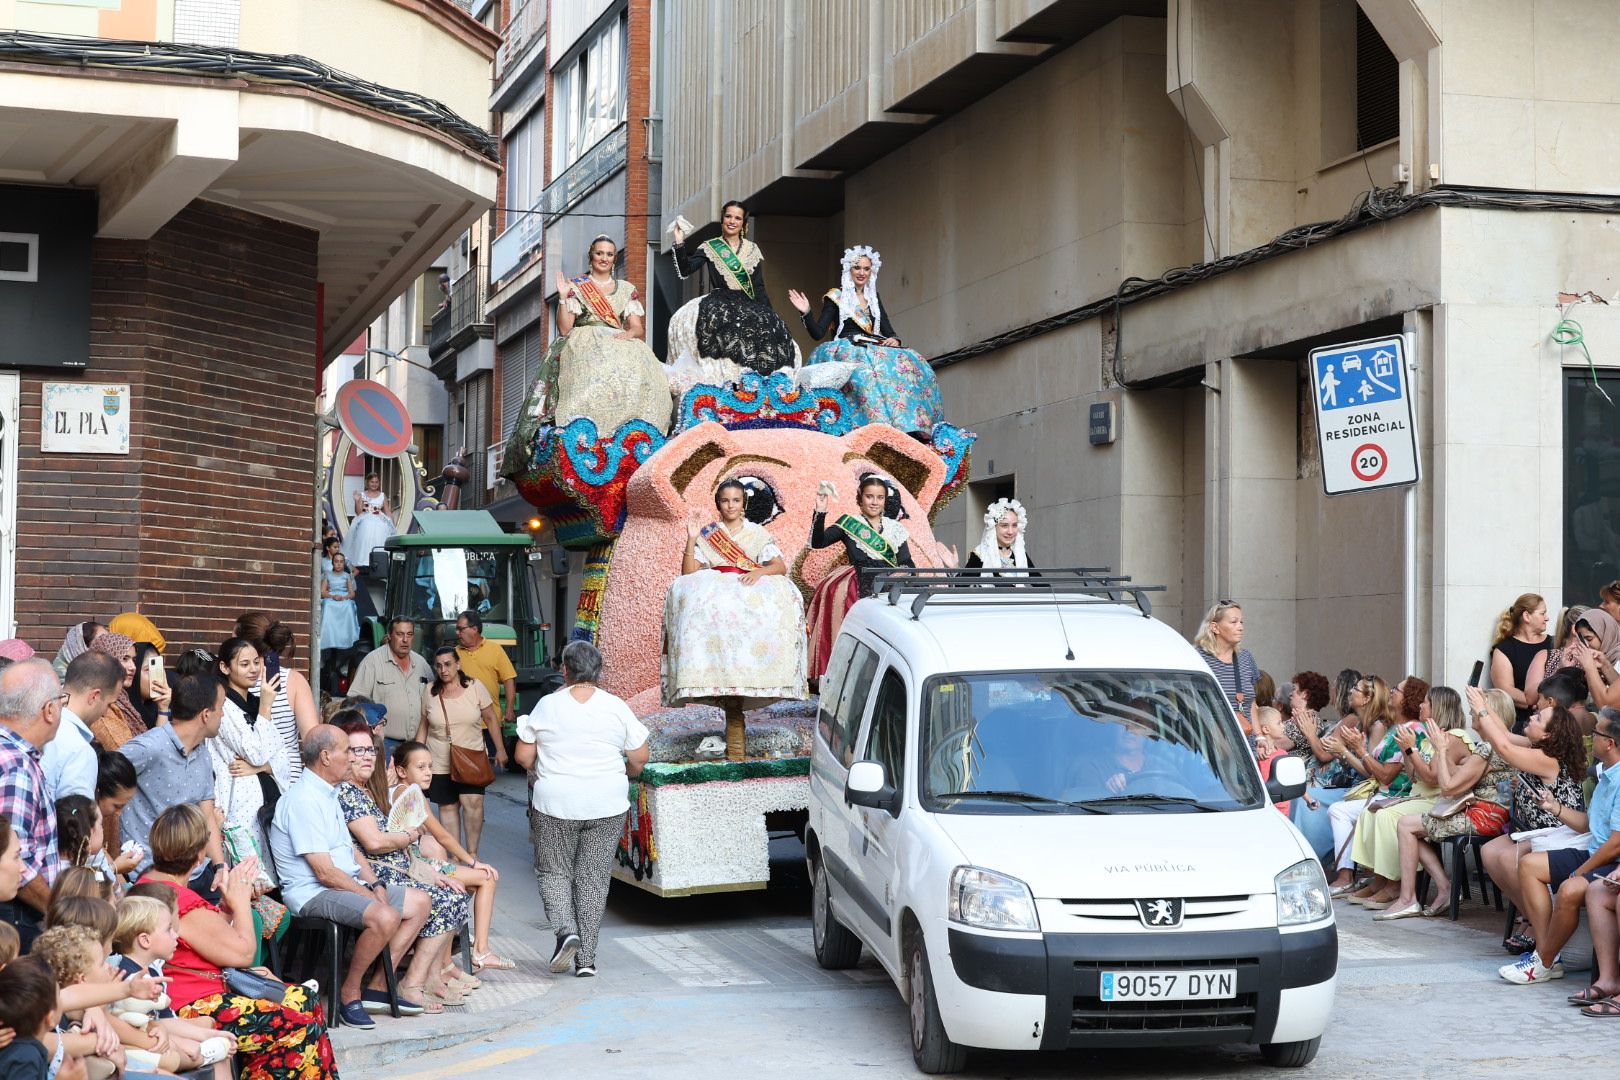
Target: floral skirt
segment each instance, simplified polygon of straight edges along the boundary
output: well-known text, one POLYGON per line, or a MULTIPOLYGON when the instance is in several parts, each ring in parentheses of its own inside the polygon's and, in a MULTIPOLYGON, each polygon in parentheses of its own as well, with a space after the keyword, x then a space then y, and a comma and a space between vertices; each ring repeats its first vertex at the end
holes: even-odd
POLYGON ((818 386, 816 367, 836 364, 842 372, 839 387, 854 407, 855 424, 884 423, 908 433, 928 433, 944 418, 940 389, 931 366, 919 354, 910 349, 858 344, 845 339, 838 339, 818 346, 811 354, 799 376, 801 384, 810 381, 818 386))
POLYGON ((280 1003, 220 993, 196 1000, 178 1010, 181 1017, 189 1019, 208 1018, 237 1042, 239 1075, 244 1080, 324 1080, 339 1076, 319 1005, 311 1001, 307 989, 301 985, 291 985, 280 1003))
POLYGON ((740 291, 719 287, 699 300, 695 332, 699 355, 707 359, 724 359, 764 375, 796 364, 798 357, 797 347, 786 325, 768 303, 750 300, 740 291))
POLYGON ((422 940, 457 931, 468 924, 471 907, 471 895, 440 885, 427 885, 413 879, 408 872, 385 860, 373 859, 372 866, 379 879, 385 884, 417 889, 427 892, 430 898, 430 914, 418 936, 422 940))
POLYGON ((784 575, 764 576, 751 585, 742 584, 740 575, 705 569, 675 579, 665 600, 661 690, 665 706, 731 696, 744 698, 744 709, 782 699, 804 699, 807 695, 803 600, 796 586, 784 575))
POLYGON ((567 335, 559 357, 558 392, 555 408, 555 426, 562 427, 578 417, 587 417, 595 423, 599 437, 608 437, 629 420, 644 420, 663 432, 669 429, 673 404, 665 368, 645 342, 638 339, 622 340, 614 338, 617 331, 602 325, 578 326, 567 335))

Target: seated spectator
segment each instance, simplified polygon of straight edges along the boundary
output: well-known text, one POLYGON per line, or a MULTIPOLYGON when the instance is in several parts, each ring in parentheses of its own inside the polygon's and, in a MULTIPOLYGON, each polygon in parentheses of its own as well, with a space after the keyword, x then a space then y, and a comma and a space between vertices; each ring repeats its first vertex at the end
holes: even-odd
MULTIPOLYGON (((1396 734, 1401 727, 1411 728, 1417 725, 1423 698, 1429 688, 1427 683, 1415 676, 1407 676, 1389 692, 1390 713, 1383 737, 1375 742, 1369 735, 1356 728, 1342 729, 1339 734, 1347 750, 1347 761, 1369 779, 1330 809, 1329 817, 1335 841, 1335 851, 1341 879, 1345 870, 1354 868, 1353 838, 1360 819, 1374 798, 1393 799, 1406 797, 1411 790, 1411 777, 1405 768, 1405 753, 1396 734)), ((1339 886, 1333 891, 1351 903, 1361 903, 1373 897, 1388 884, 1373 874, 1364 879, 1339 886)))
POLYGON ((1537 709, 1547 709, 1555 706, 1564 707, 1576 721, 1584 737, 1589 737, 1595 727, 1596 715, 1585 706, 1590 695, 1585 672, 1580 667, 1566 667, 1553 672, 1539 684, 1537 709))
MULTIPOLYGON (((1352 731, 1366 744, 1377 746, 1382 742, 1390 720, 1387 685, 1376 675, 1364 677, 1358 677, 1337 702, 1338 722, 1321 738, 1322 747, 1332 756, 1332 760, 1316 769, 1304 796, 1294 804, 1291 818, 1319 857, 1339 868, 1331 887, 1348 892, 1355 879, 1350 865, 1338 866, 1330 808, 1345 800, 1351 791, 1366 780, 1350 752, 1347 734, 1352 731)), ((1344 830, 1344 840, 1348 840, 1353 822, 1344 830)))
MULTIPOLYGON (((104 838, 110 839, 113 834, 108 822, 117 822, 124 808, 136 793, 137 778, 133 765, 121 752, 101 750, 98 754, 98 765, 95 799, 102 819, 104 838)), ((146 857, 143 846, 134 840, 126 838, 115 855, 106 849, 99 858, 93 857, 89 865, 104 872, 123 878, 135 871, 146 857)))
POLYGON ((1592 698, 1599 707, 1620 707, 1620 677, 1615 666, 1620 660, 1620 622, 1600 608, 1588 610, 1576 623, 1576 635, 1579 640, 1566 650, 1569 661, 1583 669, 1592 698))
MULTIPOLYGON (((1513 769, 1487 741, 1466 730, 1446 731, 1431 719, 1425 730, 1437 752, 1433 759, 1441 798, 1429 812, 1402 818, 1396 826, 1400 858, 1400 894, 1387 910, 1374 916, 1375 920, 1386 921, 1417 916, 1434 917, 1449 909, 1451 882, 1437 845, 1453 837, 1478 836, 1491 839, 1502 834, 1509 820, 1508 797, 1513 769), (1416 890, 1419 864, 1436 886, 1436 899, 1430 907, 1422 907, 1416 890)), ((1485 695, 1486 704, 1506 727, 1515 720, 1513 703, 1505 692, 1493 689, 1485 695)))
MULTIPOLYGON (((54 974, 41 959, 25 957, 8 963, 0 971, 0 1025, 14 1033, 12 1042, 0 1049, 0 1076, 22 1080, 45 1080, 53 1062, 45 1042, 55 1031, 60 1015, 57 1005, 58 986, 54 974)), ((76 1055, 62 1057, 54 1074, 56 1080, 88 1080, 84 1060, 76 1055)))
POLYGON ((1534 711, 1522 737, 1502 724, 1483 691, 1470 686, 1468 696, 1476 730, 1517 773, 1513 782, 1511 816, 1517 831, 1493 839, 1483 846, 1480 856, 1489 876, 1522 914, 1506 944, 1527 950, 1532 946, 1531 927, 1520 886, 1519 864, 1528 855, 1573 845, 1586 826, 1582 785, 1588 757, 1578 726, 1565 710, 1556 707, 1534 711))
POLYGON ((1318 767, 1333 761, 1333 756, 1322 744, 1322 738, 1330 729, 1322 722, 1321 711, 1329 702, 1329 687, 1325 677, 1316 672, 1307 671, 1296 674, 1293 678, 1287 704, 1286 715, 1282 723, 1282 732, 1287 751, 1303 761, 1309 774, 1314 775, 1318 767))
MULTIPOLYGON (((159 814, 172 807, 190 803, 201 809, 211 832, 206 854, 216 863, 224 865, 224 852, 214 809, 215 781, 206 742, 219 732, 225 698, 224 682, 212 671, 204 667, 180 673, 173 684, 171 702, 172 716, 170 724, 155 728, 124 744, 120 751, 137 771, 137 789, 120 816, 121 837, 136 842, 149 852, 148 834, 159 814)), ((148 858, 141 863, 142 869, 151 862, 148 858)))
MULTIPOLYGON (((383 885, 424 890, 430 901, 430 913, 418 932, 415 950, 427 983, 401 983, 401 995, 423 999, 426 1013, 439 1013, 445 1005, 465 1005, 463 993, 447 986, 442 975, 453 934, 466 925, 471 906, 465 888, 447 876, 442 866, 413 855, 414 846, 423 833, 422 825, 389 832, 385 815, 366 788, 376 770, 378 748, 371 727, 357 709, 337 714, 334 726, 345 734, 350 752, 350 772, 338 788, 338 800, 352 840, 383 885)), ((387 994, 367 990, 362 1001, 369 1012, 387 1012, 390 1008, 387 994)))
MULTIPOLYGON (((1424 725, 1433 718, 1444 731, 1463 727, 1461 699, 1450 687, 1431 687, 1419 704, 1419 725, 1398 725, 1392 736, 1403 754, 1402 768, 1411 781, 1405 797, 1379 805, 1372 805, 1357 823, 1352 842, 1352 856, 1356 863, 1371 870, 1377 890, 1355 895, 1360 905, 1376 911, 1387 908, 1399 893, 1399 850, 1396 826, 1403 817, 1428 811, 1438 799, 1439 789, 1433 759, 1438 749, 1430 742, 1424 725)), ((1409 687, 1402 697, 1415 696, 1409 687)))
MULTIPOLYGON (((117 924, 108 961, 124 979, 145 975, 162 979, 164 965, 173 959, 178 947, 177 906, 149 897, 130 897, 119 903, 117 924)), ((120 1016, 127 1023, 150 1031, 155 1027, 167 1040, 172 1049, 145 1065, 176 1071, 212 1065, 214 1080, 231 1080, 232 1070, 228 1059, 236 1050, 234 1039, 219 1034, 210 1021, 200 1022, 179 1018, 166 997, 133 1013, 120 1016), (129 1018, 138 1015, 141 1023, 129 1018)), ((120 1008, 135 1002, 124 998, 113 1006, 115 1016, 120 1008)))
MULTIPOLYGON (((339 993, 342 1022, 362 1029, 375 1026, 364 1005, 362 982, 386 944, 393 959, 404 958, 431 912, 428 894, 418 889, 385 885, 359 857, 346 825, 335 787, 349 775, 351 756, 347 735, 330 725, 320 724, 305 737, 302 749, 304 775, 277 804, 271 829, 270 845, 282 885, 283 900, 294 914, 329 920, 361 931, 339 993)), ((431 956, 423 949, 413 959, 404 981, 407 985, 422 986, 431 956)), ((423 1002, 410 1000, 401 992, 401 1011, 416 1015, 423 1011, 423 1002)), ((370 981, 369 988, 382 993, 385 979, 380 971, 370 981)))
MULTIPOLYGON (((416 844, 416 853, 430 860, 444 860, 445 872, 472 893, 474 939, 471 958, 474 969, 511 970, 514 962, 493 952, 489 939, 493 918, 499 874, 496 868, 471 856, 427 809, 426 790, 431 782, 431 752, 425 744, 409 740, 395 747, 388 778, 380 775, 384 770, 375 771, 369 789, 373 799, 392 818, 401 803, 417 803, 421 809, 414 814, 399 813, 402 818, 419 818, 426 833, 416 844)), ((467 989, 477 988, 480 980, 452 965, 443 970, 446 979, 467 989)))
POLYGON ((68 697, 62 709, 63 721, 59 733, 42 750, 41 767, 57 800, 72 794, 94 799, 98 762, 92 727, 99 722, 118 694, 124 673, 117 661, 99 652, 86 652, 70 663, 62 685, 68 697))
POLYGON ((1620 709, 1602 709, 1593 737, 1593 753, 1602 766, 1584 825, 1591 838, 1585 845, 1526 855, 1519 860, 1520 893, 1526 901, 1524 909, 1535 934, 1536 947, 1518 960, 1499 969, 1500 976, 1510 983, 1525 984, 1561 977, 1560 950, 1575 932, 1591 881, 1613 874, 1620 865, 1620 773, 1614 770, 1620 763, 1620 709), (1549 885, 1556 895, 1548 896, 1549 885))
POLYGON ((0 904, 0 918, 17 928, 25 952, 42 929, 40 921, 46 910, 50 885, 54 882, 60 864, 53 798, 40 765, 41 752, 59 730, 64 699, 60 683, 47 660, 33 658, 13 663, 0 672, 0 814, 6 815, 17 838, 22 865, 19 890, 0 904))
POLYGON ((212 838, 206 816, 197 806, 188 804, 171 807, 160 815, 151 828, 152 866, 144 881, 173 889, 177 901, 179 939, 172 963, 165 968, 172 1007, 186 1020, 208 1020, 237 1041, 239 1066, 243 1080, 328 1080, 339 1075, 319 1011, 304 985, 289 985, 281 1001, 247 999, 228 991, 222 969, 251 965, 259 947, 250 912, 257 867, 252 857, 225 874, 221 905, 211 904, 190 887, 188 879, 212 838))

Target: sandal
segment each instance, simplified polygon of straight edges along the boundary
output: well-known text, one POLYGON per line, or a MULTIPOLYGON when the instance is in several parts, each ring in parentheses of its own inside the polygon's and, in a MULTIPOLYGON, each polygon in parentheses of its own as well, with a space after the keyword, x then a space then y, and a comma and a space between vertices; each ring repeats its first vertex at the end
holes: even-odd
POLYGON ((1566 999, 1569 1004, 1585 1006, 1613 999, 1617 995, 1602 990, 1594 984, 1575 994, 1569 995, 1566 999))
POLYGON ((1602 999, 1580 1009, 1581 1015, 1596 1018, 1620 1018, 1620 1003, 1612 999, 1602 999))
POLYGON ((1422 915, 1426 918, 1434 918, 1449 915, 1450 909, 1449 893, 1422 909, 1422 915))
POLYGON ((492 951, 487 953, 480 953, 474 950, 472 957, 475 968, 479 969, 502 970, 514 970, 516 966, 515 962, 500 956, 492 951))
POLYGON ((1524 934, 1516 933, 1503 940, 1502 945, 1505 951, 1512 955, 1518 956, 1535 948, 1535 943, 1534 939, 1524 934))
POLYGON ((482 981, 475 976, 466 973, 451 964, 440 973, 440 978, 457 990, 468 991, 479 989, 482 985, 482 981))
POLYGON ((424 989, 424 997, 426 1001, 440 1007, 435 1011, 441 1011, 445 1008, 464 1008, 468 1005, 465 996, 458 990, 452 987, 447 986, 442 991, 431 988, 424 989))
POLYGON ((420 1008, 423 1014, 432 1015, 442 1013, 443 1007, 433 993, 424 987, 407 987, 403 985, 399 987, 398 998, 401 1005, 408 1005, 420 1008), (420 1002, 407 995, 408 990, 411 994, 420 995, 420 1002))

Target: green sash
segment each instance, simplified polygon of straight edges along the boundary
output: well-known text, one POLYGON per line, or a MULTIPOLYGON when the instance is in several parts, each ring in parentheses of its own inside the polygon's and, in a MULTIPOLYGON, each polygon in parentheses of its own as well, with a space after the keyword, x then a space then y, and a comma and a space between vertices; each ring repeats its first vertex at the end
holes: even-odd
POLYGON ((706 241, 705 245, 715 261, 731 276, 737 287, 741 291, 751 300, 757 299, 754 282, 748 271, 742 264, 737 254, 725 240, 717 237, 706 241))
POLYGON ((898 554, 878 530, 875 530, 863 520, 851 515, 843 514, 836 520, 835 525, 869 554, 891 566, 897 566, 898 554))

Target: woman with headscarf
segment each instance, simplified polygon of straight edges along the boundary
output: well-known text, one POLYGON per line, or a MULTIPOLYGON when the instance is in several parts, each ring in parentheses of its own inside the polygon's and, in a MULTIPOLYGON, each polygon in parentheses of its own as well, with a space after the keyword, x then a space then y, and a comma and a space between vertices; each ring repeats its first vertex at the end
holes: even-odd
POLYGON ((964 565, 968 570, 977 568, 990 571, 992 576, 1041 576, 1038 574, 1016 574, 1014 570, 1029 570, 1034 567, 1026 551, 1025 538, 1028 522, 1027 511, 1017 499, 997 499, 984 514, 985 529, 979 543, 970 554, 964 565))
POLYGON ((101 624, 91 619, 81 623, 76 623, 68 629, 52 664, 59 678, 64 678, 68 664, 87 651, 93 639, 105 629, 101 624))
POLYGON ((870 246, 860 245, 846 249, 841 260, 841 287, 825 292, 819 316, 812 316, 808 297, 796 290, 789 290, 790 303, 800 312, 806 331, 818 342, 833 328, 834 340, 816 347, 800 374, 801 384, 841 388, 854 405, 856 424, 885 423, 908 433, 926 435, 943 417, 940 389, 929 363, 915 351, 903 347, 890 318, 881 305, 877 282, 882 263, 881 254, 870 246))
POLYGON ((171 692, 165 676, 154 680, 151 658, 160 655, 155 645, 139 640, 134 647, 134 660, 136 667, 136 677, 128 691, 130 698, 148 729, 167 723, 169 717, 171 692))
POLYGON ((1579 665, 1586 674, 1588 687, 1598 707, 1620 707, 1620 675, 1615 667, 1620 661, 1620 622, 1600 607, 1589 609, 1575 624, 1575 634, 1578 644, 1573 643, 1565 650, 1569 664, 1579 665))
POLYGON ((134 643, 130 637, 109 628, 95 637, 89 649, 106 654, 121 663, 125 672, 125 678, 116 698, 103 716, 90 726, 97 742, 105 750, 116 750, 131 739, 148 730, 139 710, 131 698, 129 691, 137 676, 134 643))
POLYGON ((150 619, 138 612, 126 612, 117 616, 108 623, 107 629, 125 635, 135 642, 143 642, 153 645, 160 654, 166 647, 166 640, 150 619))

